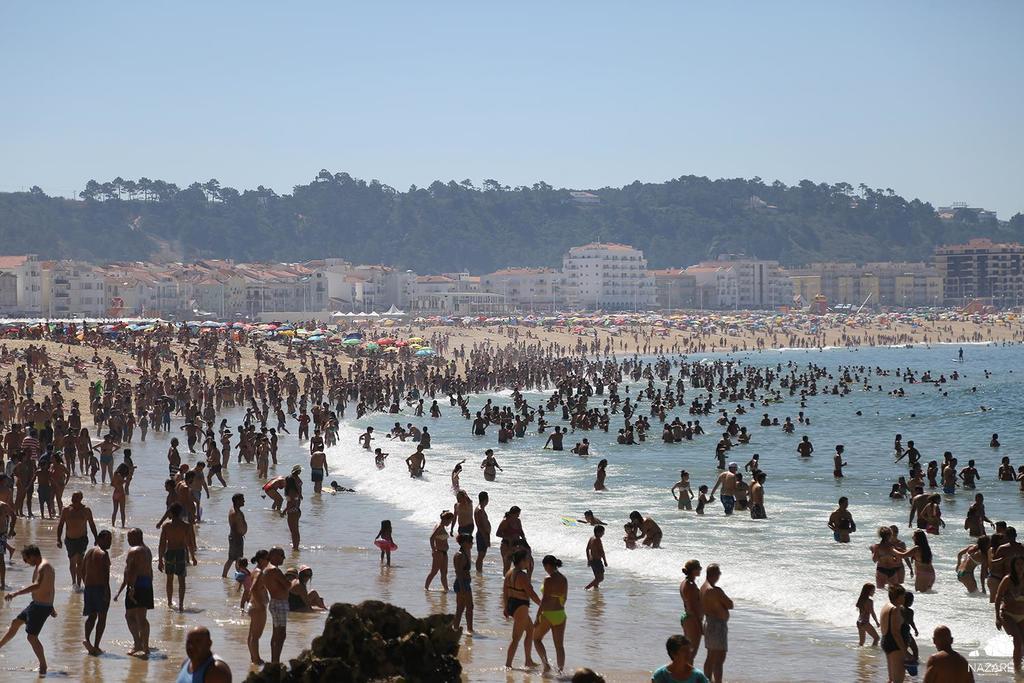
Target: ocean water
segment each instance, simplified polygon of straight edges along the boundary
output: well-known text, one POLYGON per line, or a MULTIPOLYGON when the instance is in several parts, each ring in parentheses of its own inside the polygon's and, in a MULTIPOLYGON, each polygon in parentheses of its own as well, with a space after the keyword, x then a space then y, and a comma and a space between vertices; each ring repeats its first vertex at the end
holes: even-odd
MULTIPOLYGON (((716 475, 714 415, 700 420, 709 434, 681 444, 662 444, 656 419, 647 443, 627 447, 614 443, 622 415, 613 416, 610 432, 579 432, 566 438, 566 452, 542 451, 546 435, 533 434, 500 446, 492 427, 485 438, 470 435, 470 423, 442 399, 442 419, 423 418, 434 438, 423 480, 410 479, 403 462, 415 445, 380 439, 374 443, 392 454, 384 471, 377 470, 370 455, 349 447, 368 424, 380 435, 396 420, 411 421, 405 416, 375 415, 342 426, 341 445, 330 455, 334 469, 364 493, 400 512, 402 521, 426 530, 453 501, 449 475, 454 464, 466 458, 461 483, 474 499, 480 489, 488 490, 493 527, 509 506, 520 505, 525 532, 537 558, 550 553, 561 557, 576 579, 570 601, 598 600, 578 589, 589 576, 585 566, 586 525, 566 527, 560 521, 590 509, 607 524, 608 573, 628 595, 605 590, 600 599, 617 606, 605 627, 610 642, 639 633, 670 635, 678 630, 680 566, 690 558, 719 563, 725 572, 720 584, 736 602, 733 630, 749 628, 754 639, 777 638, 780 624, 792 637, 784 648, 825 657, 840 653, 839 665, 851 667, 850 679, 874 680, 875 668, 862 666, 866 655, 856 652, 855 603, 861 584, 875 580, 869 548, 879 525, 900 524, 902 540, 912 545, 907 502, 888 499, 891 486, 907 467, 893 462, 892 442, 896 432, 915 442, 926 463, 950 449, 963 467, 973 457, 982 476, 977 491, 985 494, 988 517, 1021 527, 1023 497, 1015 483, 995 480, 1000 457, 1007 455, 1016 466, 1021 461, 1024 348, 964 344, 966 363, 956 362, 956 344, 873 349, 789 350, 728 355, 745 364, 760 366, 794 363, 824 366, 838 379, 841 366, 862 366, 889 371, 889 376, 870 375, 871 392, 854 383, 852 394, 809 396, 804 412, 811 422, 791 435, 758 425, 761 415, 798 418, 799 394, 778 404, 751 407, 738 421, 752 433, 752 443, 730 450, 729 459, 742 465, 756 452, 768 477, 765 489, 768 521, 752 521, 744 512, 726 518, 717 499, 702 517, 678 509, 669 491, 681 469, 689 470, 694 493, 700 484, 713 485, 716 475), (634 509, 654 518, 665 532, 662 550, 627 550, 621 541, 623 524, 634 509), (825 524, 839 496, 848 496, 858 528, 851 544, 836 544, 825 524), (503 469, 495 482, 485 482, 478 467, 485 448, 493 448, 503 469), (897 370, 909 368, 951 380, 943 385, 903 383, 897 370), (845 445, 846 477, 838 481, 831 476, 834 445, 845 445), (608 458, 608 492, 592 490, 599 459, 608 458), (805 433, 816 447, 814 457, 801 460, 794 449, 805 433), (591 440, 590 457, 573 456, 568 449, 585 436, 591 440), (630 586, 654 599, 647 605, 628 596, 630 586), (989 438, 997 431, 1003 447, 989 448, 989 438), (889 390, 903 387, 906 397, 891 397, 889 390), (745 622, 752 619, 767 625, 764 629, 745 622)), ((974 492, 943 496, 942 511, 948 526, 930 539, 937 576, 933 592, 916 596, 915 609, 922 647, 928 648, 931 629, 940 622, 951 626, 960 650, 1002 658, 1010 653, 1011 639, 995 629, 992 609, 985 597, 969 596, 955 578, 955 553, 971 541, 961 524, 974 492)), ((596 663, 619 667, 648 666, 652 655, 605 647, 596 663)), ((741 680, 782 680, 801 676, 770 665, 760 673, 744 668, 741 680)), ((512 403, 508 391, 469 397, 472 412, 490 398, 499 406, 512 403)), ((533 407, 546 400, 547 393, 525 394, 533 407)), ((734 637, 731 650, 742 651, 745 643, 734 637)), ((691 419, 682 408, 668 415, 691 419)), ((642 403, 638 414, 648 414, 650 403, 642 403)), ((819 391, 835 381, 819 379, 819 391)), ((546 416, 557 425, 560 410, 546 416)), ((687 402, 699 391, 687 388, 687 402)), ((877 610, 886 598, 876 595, 877 610)))

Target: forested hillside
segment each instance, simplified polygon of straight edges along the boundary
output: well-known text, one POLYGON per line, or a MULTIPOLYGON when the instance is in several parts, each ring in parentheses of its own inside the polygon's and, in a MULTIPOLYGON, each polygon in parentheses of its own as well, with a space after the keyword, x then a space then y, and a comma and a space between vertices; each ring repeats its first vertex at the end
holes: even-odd
POLYGON ((78 258, 96 261, 215 257, 249 260, 297 261, 333 255, 362 263, 384 263, 425 273, 454 270, 483 272, 506 266, 557 266, 567 247, 595 240, 626 242, 644 250, 652 267, 684 266, 723 252, 741 252, 794 265, 816 260, 929 260, 934 246, 984 235, 1001 240, 1024 240, 1024 214, 1003 222, 980 222, 973 212, 961 212, 955 220, 940 221, 930 203, 902 198, 893 191, 804 181, 795 186, 752 179, 720 179, 686 176, 660 183, 634 183, 621 188, 591 189, 600 201, 586 203, 544 183, 512 188, 488 179, 479 188, 469 181, 440 183, 402 192, 381 183, 322 170, 310 184, 296 186, 291 194, 279 195, 267 188, 239 191, 212 180, 182 188, 157 179, 90 181, 78 200, 50 197, 37 186, 28 192, 0 193, 0 237, 4 254, 35 252, 46 258, 78 258))

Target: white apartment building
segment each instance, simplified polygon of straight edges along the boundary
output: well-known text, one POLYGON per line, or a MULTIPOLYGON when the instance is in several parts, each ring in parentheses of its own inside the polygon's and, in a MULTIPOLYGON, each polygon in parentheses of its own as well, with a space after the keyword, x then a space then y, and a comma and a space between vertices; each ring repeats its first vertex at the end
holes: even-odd
POLYGON ((509 307, 519 311, 529 312, 561 310, 565 305, 562 274, 551 268, 505 268, 481 277, 484 291, 500 294, 504 297, 509 307))
POLYGON ((687 273, 696 276, 698 307, 708 308, 753 310, 762 309, 771 309, 791 303, 793 286, 786 271, 776 261, 764 260, 731 254, 719 256, 718 260, 704 262, 687 269, 687 273))
POLYGON ((564 290, 568 307, 576 309, 636 310, 648 310, 656 307, 656 287, 654 279, 647 270, 647 263, 642 251, 627 245, 597 242, 571 248, 563 258, 564 290))
POLYGON ((42 261, 42 315, 50 318, 61 319, 87 317, 106 317, 109 304, 106 298, 104 276, 90 264, 76 261, 42 261))
POLYGON ((324 279, 327 294, 325 306, 332 311, 359 312, 383 311, 393 306, 401 309, 407 307, 410 288, 416 276, 412 271, 404 271, 381 265, 356 265, 339 258, 328 258, 305 263, 324 279))
POLYGON ((8 273, 14 275, 17 279, 17 302, 12 306, 3 306, 2 311, 9 314, 13 313, 31 315, 39 315, 43 314, 42 297, 42 265, 35 253, 15 256, 0 256, 0 273, 8 273))
POLYGON ((467 273, 445 273, 447 274, 417 276, 409 289, 408 312, 412 315, 422 316, 439 315, 470 316, 490 316, 504 314, 507 310, 505 298, 502 294, 483 291, 480 277, 472 276, 467 273))

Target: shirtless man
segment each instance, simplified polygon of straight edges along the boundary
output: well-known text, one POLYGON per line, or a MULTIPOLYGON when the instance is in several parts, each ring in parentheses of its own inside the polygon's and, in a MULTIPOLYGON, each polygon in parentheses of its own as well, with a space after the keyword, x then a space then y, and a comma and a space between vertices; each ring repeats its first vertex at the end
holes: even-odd
POLYGON ((843 478, 844 475, 841 469, 849 463, 843 460, 844 446, 842 445, 837 445, 835 454, 834 455, 834 470, 833 474, 834 478, 843 478))
POLYGON ((691 648, 688 655, 688 660, 692 663, 698 650, 703 633, 703 622, 704 614, 701 593, 696 583, 702 569, 699 560, 693 559, 686 562, 683 567, 684 579, 681 583, 679 589, 683 605, 683 611, 680 621, 684 635, 690 640, 691 648))
MULTIPOLYGON (((992 554, 992 560, 990 564, 990 570, 993 565, 1002 567, 1002 576, 1009 576, 1014 557, 1024 557, 1024 545, 1016 541, 1017 535, 1016 529, 1012 526, 1008 526, 1003 534, 1006 541, 1001 545, 992 554)), ((995 588, 998 589, 998 583, 995 588)))
POLYGON ((594 578, 590 583, 585 586, 585 590, 596 589, 603 581, 607 564, 606 554, 603 547, 602 538, 606 529, 601 525, 596 525, 593 529, 593 535, 588 541, 586 548, 586 552, 587 562, 594 574, 594 578))
POLYGON ((7 632, 0 641, 0 649, 8 643, 23 625, 26 629, 27 639, 38 660, 40 677, 46 676, 47 666, 43 647, 38 637, 47 618, 58 615, 53 607, 55 591, 55 573, 51 564, 42 557, 40 550, 37 546, 29 545, 22 550, 22 560, 33 567, 32 584, 14 592, 5 594, 5 600, 9 602, 17 596, 30 593, 32 598, 30 603, 12 622, 7 632))
POLYGON ((768 475, 763 471, 759 471, 754 477, 754 482, 750 488, 750 515, 751 519, 767 519, 764 503, 764 483, 768 475))
POLYGON ((984 524, 987 523, 994 526, 993 522, 986 516, 983 494, 979 493, 975 495, 975 500, 968 510, 966 516, 964 527, 972 537, 979 537, 985 534, 984 524))
POLYGON ((425 455, 423 451, 423 445, 419 443, 415 452, 406 459, 406 463, 411 477, 421 477, 425 467, 425 455))
MULTIPOLYGON (((736 472, 738 468, 737 463, 730 463, 727 470, 719 474, 718 478, 710 494, 709 498, 713 498, 716 491, 721 487, 722 491, 720 498, 726 515, 731 515, 735 506, 736 472)), ((695 651, 698 646, 694 646, 695 651)))
POLYGON ((192 494, 191 484, 194 480, 195 476, 194 472, 189 471, 174 485, 175 501, 181 508, 181 514, 190 524, 194 524, 196 519, 196 505, 195 500, 192 494))
MULTIPOLYGON (((474 510, 471 499, 465 491, 460 489, 456 495, 455 512, 455 516, 452 521, 452 530, 457 525, 458 535, 468 535, 472 536, 474 529, 474 510)), ((450 530, 449 535, 453 535, 450 530)))
POLYGON ((941 473, 942 489, 945 494, 950 495, 954 495, 956 491, 957 481, 956 459, 951 459, 943 465, 941 473))
POLYGON ((183 612, 186 587, 187 563, 190 556, 193 566, 197 565, 195 536, 193 526, 182 519, 182 511, 180 503, 175 502, 170 509, 170 519, 161 528, 158 552, 158 570, 166 573, 166 591, 168 608, 173 609, 173 587, 175 575, 179 578, 179 612, 183 612))
POLYGON ((565 433, 561 429, 559 426, 555 426, 554 431, 548 438, 542 449, 546 449, 550 446, 553 451, 563 451, 563 441, 565 433))
POLYGON ((85 627, 85 639, 82 643, 89 655, 97 656, 103 653, 99 646, 105 627, 111 597, 110 588, 110 558, 108 552, 112 539, 110 530, 103 530, 96 536, 96 545, 87 551, 82 562, 82 567, 84 587, 83 614, 86 618, 85 627), (95 641, 90 641, 95 626, 95 641))
POLYGON ((851 514, 848 509, 849 502, 847 497, 843 496, 838 499, 838 507, 830 516, 828 522, 828 526, 833 532, 834 541, 841 543, 850 543, 850 534, 856 531, 856 525, 851 514))
POLYGON ((292 583, 279 568, 286 558, 283 549, 279 547, 275 547, 269 550, 269 564, 262 574, 264 584, 270 596, 268 608, 272 622, 271 653, 271 663, 279 663, 281 654, 287 633, 287 622, 289 609, 288 594, 292 583))
POLYGON ((91 510, 82 501, 84 495, 80 492, 76 492, 72 495, 70 504, 62 510, 58 521, 57 532, 57 548, 65 547, 69 560, 69 568, 73 586, 76 591, 81 587, 81 562, 89 544, 87 529, 91 532, 95 542, 97 531, 91 510))
POLYGON ((490 541, 491 525, 486 511, 486 507, 489 501, 489 497, 487 491, 481 491, 478 495, 478 504, 474 511, 473 517, 476 529, 476 538, 477 556, 475 565, 477 573, 482 573, 484 557, 490 545, 490 541))
POLYGON ((953 649, 953 639, 950 629, 944 625, 939 625, 933 630, 933 642, 938 651, 927 660, 923 683, 974 683, 974 677, 965 658, 953 649))
POLYGON ((113 600, 117 601, 122 591, 127 588, 127 595, 125 601, 126 621, 133 638, 133 645, 127 654, 144 658, 150 654, 149 639, 150 627, 146 613, 154 607, 152 560, 151 550, 145 545, 142 531, 138 528, 134 528, 128 532, 127 538, 130 548, 127 554, 122 583, 113 600))
POLYGON ((734 608, 734 604, 721 588, 716 585, 721 575, 721 570, 718 564, 710 564, 705 573, 706 579, 700 590, 702 608, 705 616, 704 632, 707 655, 703 670, 713 683, 722 683, 724 662, 727 654, 727 640, 729 611, 734 608))
POLYGON ((228 557, 223 567, 222 578, 227 578, 227 573, 236 561, 244 556, 244 538, 248 530, 246 519, 242 509, 245 503, 244 495, 240 493, 232 495, 232 508, 228 514, 229 533, 228 538, 228 557))
POLYGON ((925 529, 925 524, 920 515, 921 511, 930 503, 930 494, 925 493, 923 487, 918 487, 913 490, 913 495, 911 499, 910 510, 908 521, 908 527, 913 528, 915 517, 917 518, 917 529, 925 529))
POLYGON ((629 517, 638 531, 637 539, 643 538, 643 545, 654 548, 659 548, 663 535, 661 528, 654 520, 649 517, 643 517, 640 512, 635 510, 630 513, 629 517))
POLYGON ((321 493, 325 475, 329 474, 327 466, 326 454, 321 450, 317 450, 311 454, 309 463, 311 470, 310 475, 313 485, 315 493, 321 493))

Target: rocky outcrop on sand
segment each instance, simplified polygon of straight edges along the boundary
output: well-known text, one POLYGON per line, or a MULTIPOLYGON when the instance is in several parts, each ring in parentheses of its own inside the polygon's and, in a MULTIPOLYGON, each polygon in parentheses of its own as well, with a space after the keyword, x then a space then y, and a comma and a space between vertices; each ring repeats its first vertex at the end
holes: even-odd
POLYGON ((330 609, 322 635, 314 638, 311 649, 304 651, 286 667, 279 665, 268 665, 263 671, 250 673, 246 683, 341 683, 375 681, 405 681, 409 683, 441 683, 461 680, 461 665, 457 658, 461 631, 453 628, 454 616, 445 614, 432 615, 422 619, 414 617, 403 609, 380 601, 367 601, 358 605, 335 603, 330 609))

